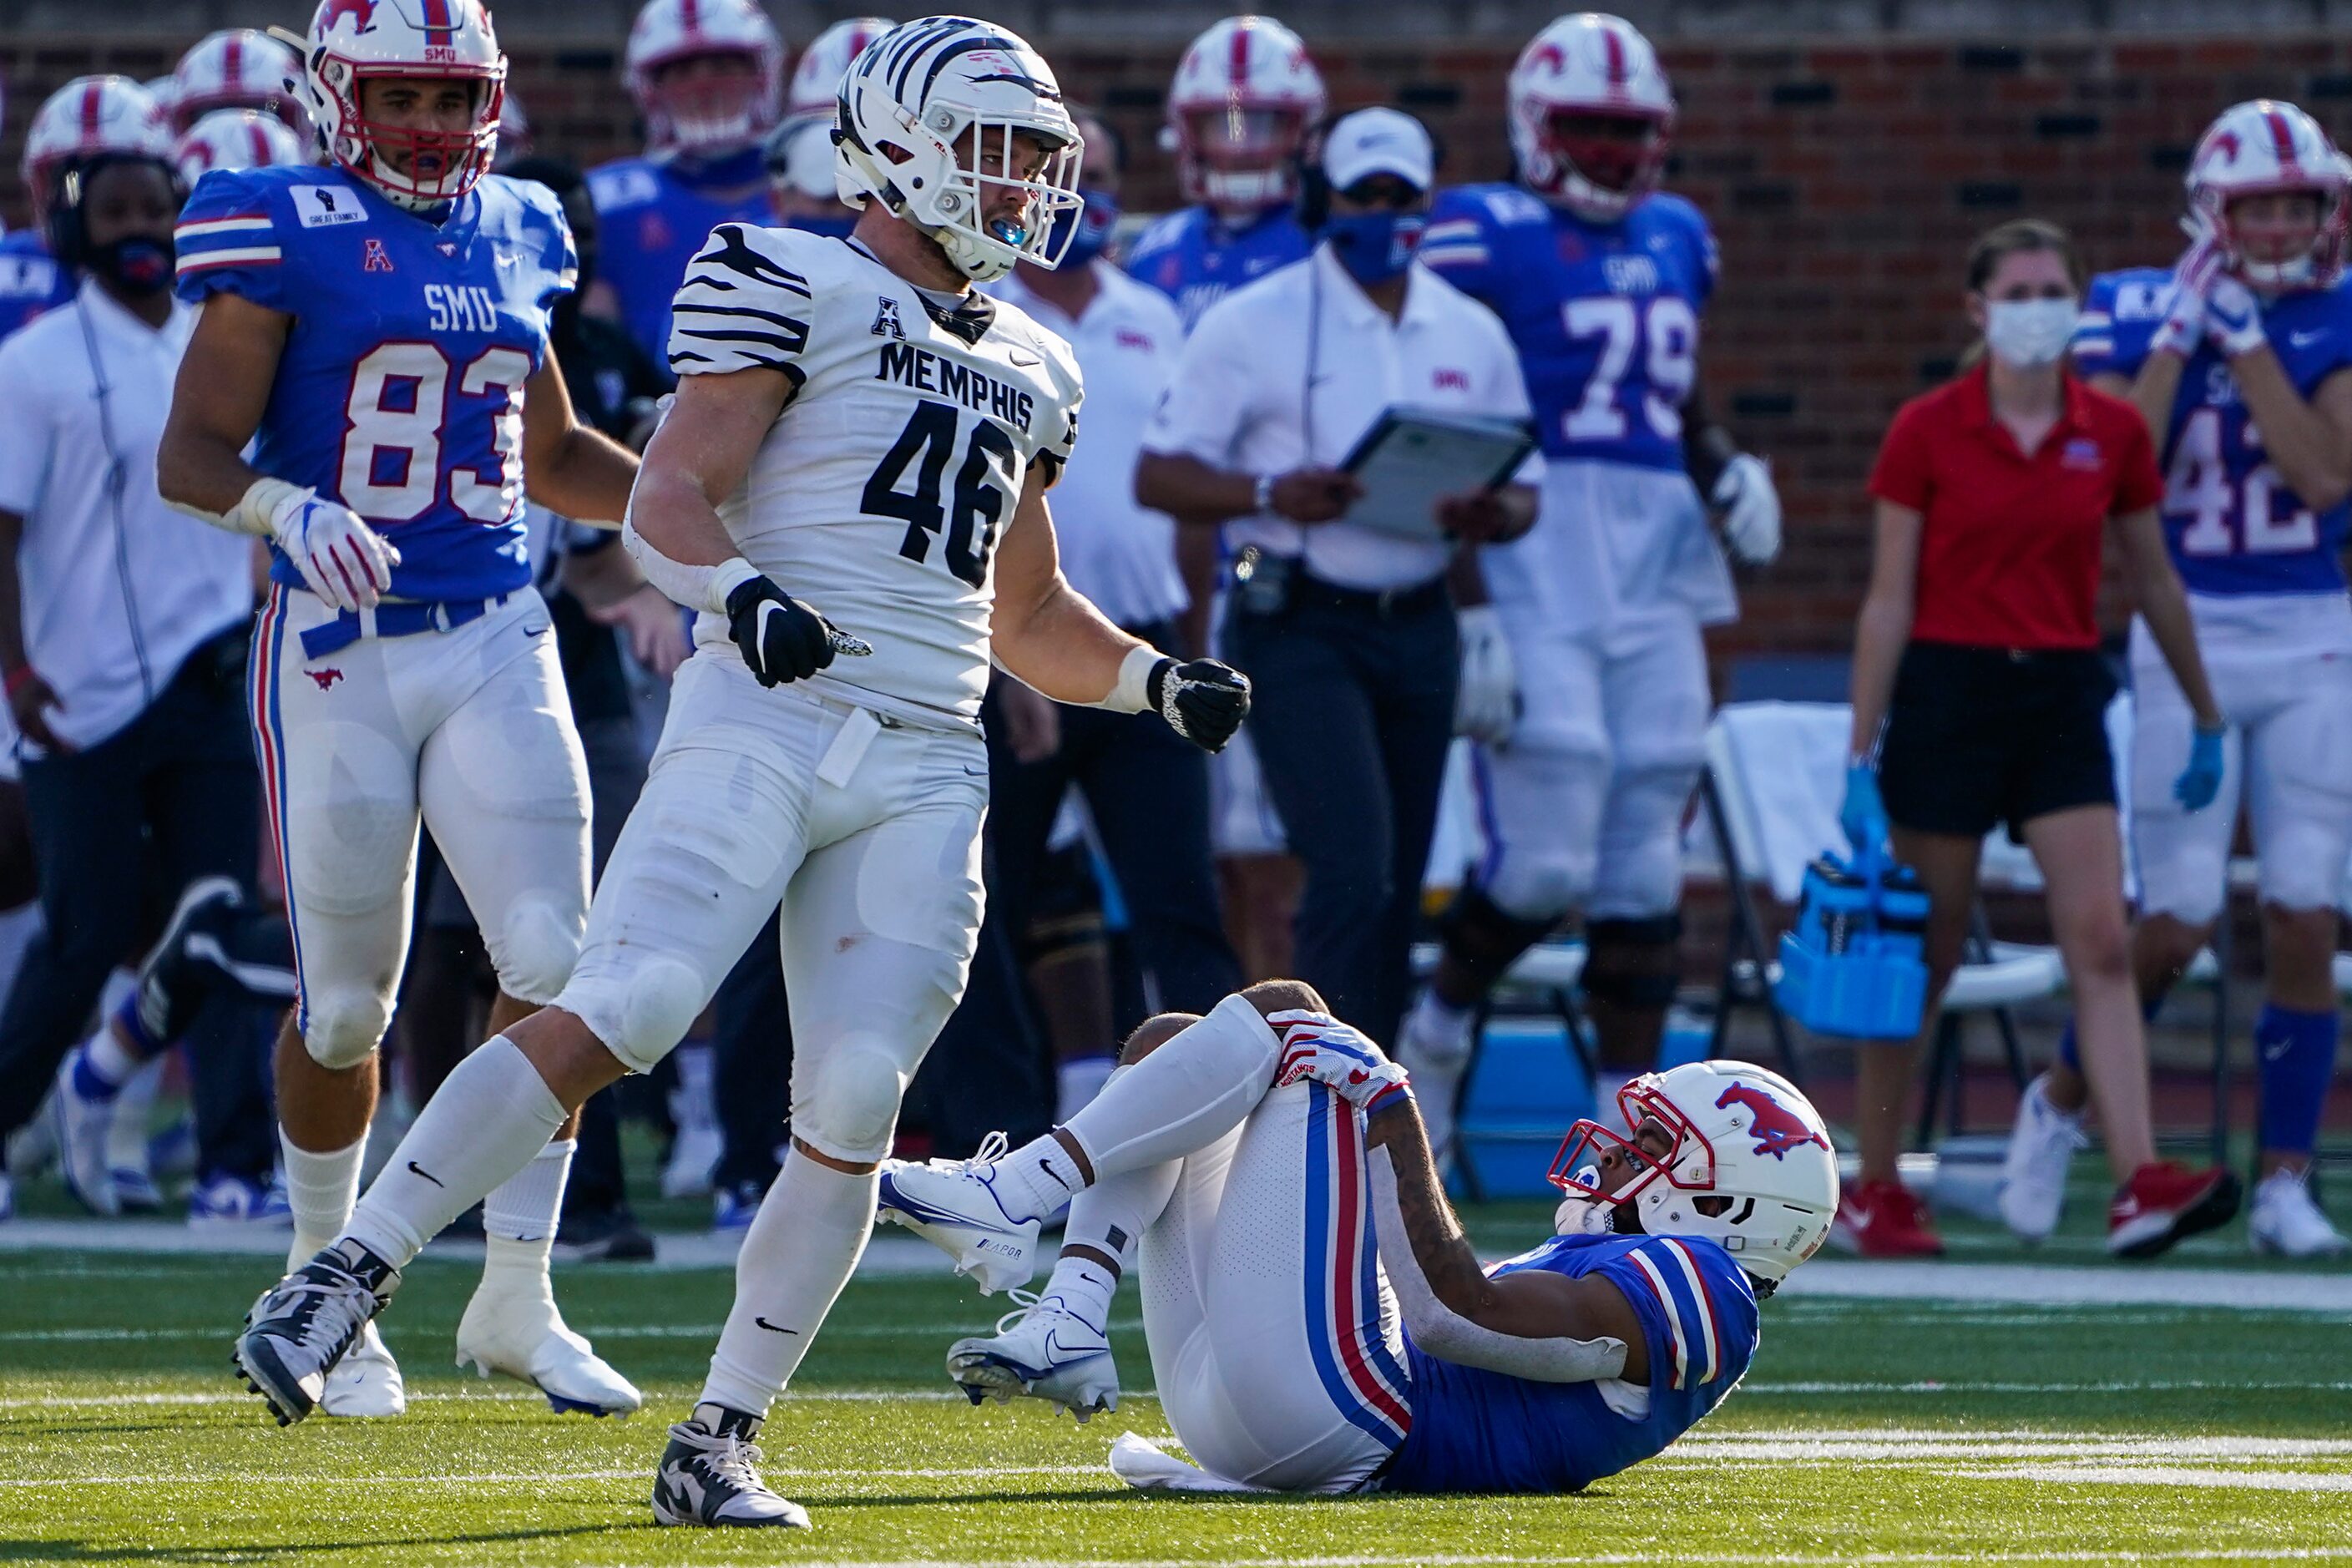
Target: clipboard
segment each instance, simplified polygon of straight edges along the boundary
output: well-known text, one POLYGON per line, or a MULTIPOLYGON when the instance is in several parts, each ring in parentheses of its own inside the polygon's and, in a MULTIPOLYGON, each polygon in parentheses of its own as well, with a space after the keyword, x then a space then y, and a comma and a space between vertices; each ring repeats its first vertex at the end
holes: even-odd
POLYGON ((1538 443, 1526 423, 1504 418, 1446 414, 1392 407, 1383 410, 1339 465, 1363 483, 1365 492, 1343 520, 1405 538, 1433 542, 1446 539, 1433 515, 1436 501, 1446 495, 1496 488, 1507 481, 1538 443))

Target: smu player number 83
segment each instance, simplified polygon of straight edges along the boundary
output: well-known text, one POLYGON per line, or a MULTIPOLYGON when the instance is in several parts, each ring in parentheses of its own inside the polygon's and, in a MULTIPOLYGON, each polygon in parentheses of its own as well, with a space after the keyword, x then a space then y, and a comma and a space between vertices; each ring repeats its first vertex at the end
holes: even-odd
MULTIPOLYGON (((354 368, 339 466, 339 488, 347 506, 380 524, 413 521, 433 507, 440 490, 443 434, 447 425, 452 361, 439 345, 427 342, 386 342, 359 359, 354 368)), ((492 449, 498 467, 475 470, 454 466, 447 472, 448 500, 465 516, 487 523, 502 524, 511 518, 522 484, 520 448, 523 391, 533 369, 529 356, 512 347, 492 346, 467 362, 457 383, 460 396, 493 396, 492 449)))

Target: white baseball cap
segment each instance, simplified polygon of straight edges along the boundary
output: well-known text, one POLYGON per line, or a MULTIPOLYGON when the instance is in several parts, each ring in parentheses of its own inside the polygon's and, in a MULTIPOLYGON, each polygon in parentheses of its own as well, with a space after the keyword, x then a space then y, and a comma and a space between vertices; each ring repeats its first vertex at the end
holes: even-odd
POLYGON ((1352 111, 1334 124, 1325 138, 1321 157, 1323 171, 1334 190, 1345 190, 1370 175, 1386 173, 1402 179, 1418 190, 1430 190, 1434 177, 1434 149, 1426 128, 1413 117, 1392 108, 1376 107, 1352 111))

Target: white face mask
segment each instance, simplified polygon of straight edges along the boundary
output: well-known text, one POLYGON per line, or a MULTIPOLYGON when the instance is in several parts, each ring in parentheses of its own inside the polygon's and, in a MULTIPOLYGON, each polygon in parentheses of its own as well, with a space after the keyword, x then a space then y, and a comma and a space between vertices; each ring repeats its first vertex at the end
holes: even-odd
POLYGON ((2078 321, 2077 301, 2067 298, 1992 301, 1989 305, 1985 336, 1990 350, 2007 364, 2022 369, 2038 368, 2057 362, 2065 353, 2078 321))

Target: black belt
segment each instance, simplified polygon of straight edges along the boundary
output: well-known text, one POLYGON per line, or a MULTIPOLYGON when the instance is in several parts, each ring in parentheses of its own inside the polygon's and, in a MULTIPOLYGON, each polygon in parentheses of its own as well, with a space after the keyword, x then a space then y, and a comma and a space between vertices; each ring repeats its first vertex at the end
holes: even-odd
POLYGON ((1300 571, 1294 574, 1288 584, 1289 602, 1294 605, 1312 605, 1381 619, 1398 619, 1424 613, 1446 604, 1447 589, 1443 575, 1422 584, 1384 590, 1356 589, 1328 583, 1300 571))

